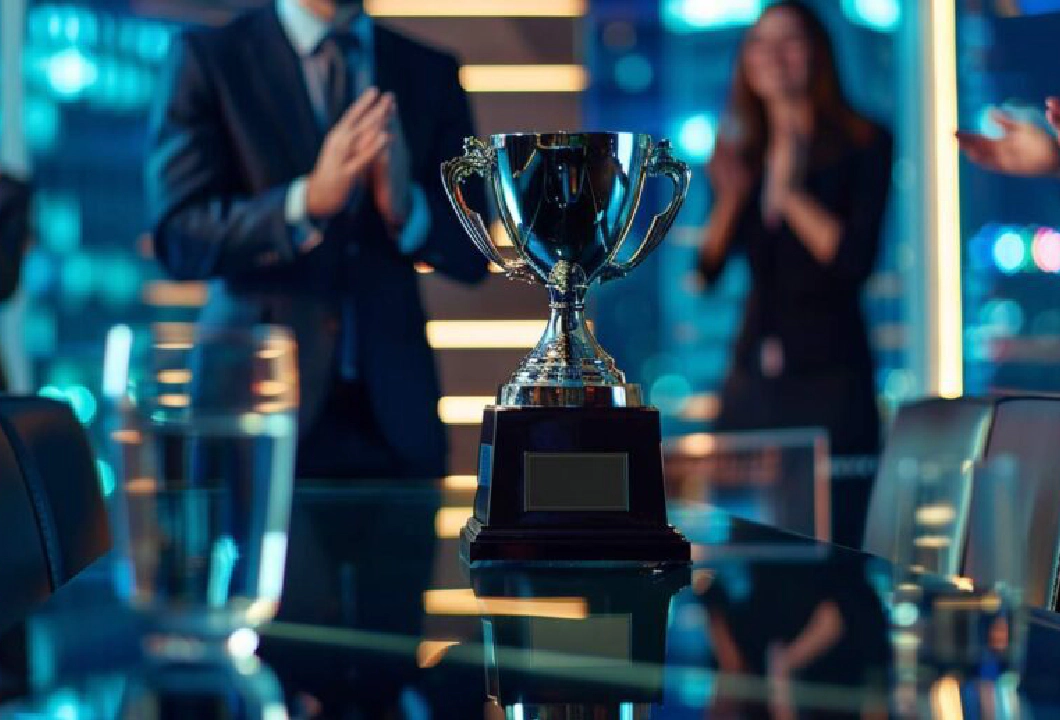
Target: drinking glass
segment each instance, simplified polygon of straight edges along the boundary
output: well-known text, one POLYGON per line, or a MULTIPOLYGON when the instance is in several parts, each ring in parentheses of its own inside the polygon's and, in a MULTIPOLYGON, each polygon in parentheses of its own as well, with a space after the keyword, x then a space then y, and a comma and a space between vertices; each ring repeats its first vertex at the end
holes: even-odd
POLYGON ((998 457, 982 464, 962 463, 960 468, 922 467, 908 478, 903 497, 914 499, 911 506, 896 508, 900 533, 894 573, 895 584, 891 609, 896 662, 896 715, 923 715, 941 697, 961 697, 991 693, 1013 705, 1024 649, 1023 569, 1024 561, 1021 545, 1024 527, 1016 461, 1010 457, 998 457))
POLYGON ((270 619, 275 614, 282 587, 294 469, 298 383, 295 341, 285 328, 261 325, 242 328, 195 327, 183 324, 159 324, 135 337, 129 348, 128 389, 121 425, 112 430, 124 492, 128 568, 126 591, 131 604, 149 614, 157 630, 148 646, 149 654, 186 653, 188 638, 202 642, 249 635, 236 633, 270 619))

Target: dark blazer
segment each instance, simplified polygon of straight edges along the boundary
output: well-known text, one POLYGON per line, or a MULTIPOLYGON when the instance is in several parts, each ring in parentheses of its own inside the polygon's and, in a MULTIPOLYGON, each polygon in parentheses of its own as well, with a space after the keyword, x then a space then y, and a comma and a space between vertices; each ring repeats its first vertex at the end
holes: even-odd
MULTIPOLYGON (((823 159, 810 164, 802 186, 815 200, 841 220, 844 230, 835 259, 827 265, 817 261, 785 222, 774 230, 765 225, 761 210, 762 182, 756 184, 739 217, 728 249, 746 253, 751 273, 751 284, 735 352, 735 368, 753 373, 759 371, 761 344, 766 337, 778 337, 783 348, 786 373, 795 374, 855 366, 871 373, 872 361, 866 326, 860 306, 860 292, 871 274, 879 252, 881 229, 891 178, 892 142, 889 133, 876 127, 869 142, 860 146, 831 137, 820 141, 829 145, 823 159)), ((718 278, 728 256, 711 265, 700 255, 699 272, 709 284, 718 278)))
MULTIPOLYGON (((761 210, 761 181, 750 195, 734 228, 730 251, 745 251, 751 271, 751 285, 735 350, 733 366, 721 394, 721 408, 713 427, 724 431, 794 427, 823 427, 828 430, 833 454, 875 454, 879 448, 880 423, 875 397, 874 368, 867 327, 861 308, 861 292, 874 267, 879 252, 881 229, 891 180, 892 140, 885 130, 875 127, 869 141, 858 145, 835 134, 824 135, 812 146, 802 186, 815 200, 841 220, 843 229, 836 256, 830 263, 820 263, 784 222, 777 228, 766 227, 761 210), (768 337, 779 340, 784 359, 780 375, 765 377, 762 367, 762 348, 768 337)), ((722 272, 725 259, 710 265, 701 258, 698 270, 709 283, 722 272)))
MULTIPOLYGON (((210 294, 199 323, 238 327, 265 321, 292 327, 299 347, 302 431, 310 427, 335 380, 340 298, 350 296, 355 304, 359 369, 380 429, 410 474, 437 475, 445 472, 446 439, 437 411, 439 389, 433 359, 425 337, 425 320, 413 262, 421 261, 458 280, 471 282, 484 278, 488 267, 458 225, 438 179, 440 163, 461 153, 463 137, 474 134, 468 102, 459 84, 455 59, 376 25, 374 39, 376 86, 395 93, 411 160, 412 177, 424 189, 431 214, 431 231, 425 246, 413 258, 401 254, 368 197, 355 213, 342 214, 329 223, 323 244, 310 252, 297 254, 284 216, 288 183, 312 170, 324 137, 315 120, 298 58, 272 7, 248 13, 221 28, 184 31, 171 51, 160 96, 151 118, 150 153, 146 171, 147 197, 157 256, 174 279, 210 281, 210 294)), ((471 185, 472 203, 485 203, 480 189, 471 185)))
MULTIPOLYGON (((0 302, 8 299, 16 292, 19 282, 22 262, 30 237, 29 224, 31 189, 27 183, 6 175, 0 175, 0 302)), ((0 393, 7 388, 2 367, 0 367, 0 393)))

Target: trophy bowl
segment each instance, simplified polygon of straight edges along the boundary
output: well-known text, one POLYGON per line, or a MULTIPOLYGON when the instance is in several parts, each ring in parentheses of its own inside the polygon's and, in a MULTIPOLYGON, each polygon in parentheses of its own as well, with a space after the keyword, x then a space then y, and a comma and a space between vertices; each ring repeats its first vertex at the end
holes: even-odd
POLYGON ((494 134, 487 143, 472 137, 465 140, 465 154, 442 165, 443 183, 459 219, 479 250, 512 278, 543 284, 548 288, 551 314, 544 334, 497 395, 501 406, 584 407, 636 407, 642 405, 639 386, 627 383, 623 374, 596 340, 584 319, 584 300, 591 283, 621 278, 642 262, 666 235, 687 193, 691 171, 671 155, 668 141, 655 142, 646 134, 620 132, 494 134), (666 208, 654 218, 641 244, 622 262, 616 258, 631 229, 647 176, 666 175, 674 184, 674 196, 666 208), (483 176, 492 192, 502 221, 518 257, 506 258, 493 243, 482 217, 465 203, 460 184, 473 173, 483 176))

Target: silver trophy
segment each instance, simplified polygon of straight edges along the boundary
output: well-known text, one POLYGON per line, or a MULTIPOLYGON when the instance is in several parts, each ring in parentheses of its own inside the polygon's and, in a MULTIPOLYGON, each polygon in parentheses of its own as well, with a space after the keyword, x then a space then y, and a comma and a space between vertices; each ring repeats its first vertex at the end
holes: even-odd
POLYGON ((638 407, 642 405, 640 386, 628 383, 610 355, 598 343, 584 319, 585 295, 593 282, 622 278, 640 264, 664 238, 685 199, 690 179, 689 166, 671 156, 669 141, 654 143, 649 135, 623 132, 555 133, 494 134, 487 143, 473 137, 465 140, 464 155, 442 164, 443 183, 458 217, 478 249, 511 278, 543 284, 548 288, 551 312, 545 333, 497 395, 500 407, 638 407), (632 225, 646 178, 665 174, 674 184, 674 196, 664 210, 653 218, 642 244, 623 261, 616 259, 632 225), (495 245, 481 216, 466 204, 461 189, 462 181, 474 174, 481 175, 492 190, 502 221, 519 257, 506 258, 495 245))
POLYGON ((488 144, 472 137, 465 141, 465 154, 442 165, 443 182, 458 217, 480 251, 510 277, 547 286, 552 311, 542 338, 499 392, 497 404, 484 408, 474 513, 462 530, 461 553, 473 567, 495 563, 685 565, 690 561, 690 543, 667 522, 658 411, 643 404, 639 386, 630 383, 598 343, 584 320, 585 295, 593 282, 621 278, 642 262, 666 235, 686 195, 690 176, 688 166, 672 157, 667 142, 654 143, 648 135, 627 133, 494 134, 488 144), (461 183, 474 173, 486 178, 518 257, 505 257, 493 243, 482 217, 466 205, 461 183), (619 254, 632 225, 647 176, 666 175, 674 184, 674 196, 664 210, 653 218, 643 242, 632 252, 619 254))

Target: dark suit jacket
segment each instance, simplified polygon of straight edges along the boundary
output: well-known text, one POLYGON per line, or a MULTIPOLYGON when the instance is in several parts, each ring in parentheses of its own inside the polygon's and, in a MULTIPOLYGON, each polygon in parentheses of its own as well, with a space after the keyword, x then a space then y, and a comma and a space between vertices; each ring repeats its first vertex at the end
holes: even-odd
MULTIPOLYGON (((743 324, 736 343, 733 369, 722 391, 720 412, 713 426, 719 431, 812 426, 828 428, 832 452, 839 454, 873 454, 878 451, 879 429, 872 354, 859 296, 877 261, 883 219, 891 181, 892 141, 887 131, 876 127, 869 141, 860 145, 835 134, 820 134, 810 151, 810 162, 803 180, 803 189, 842 221, 843 231, 835 258, 827 265, 816 260, 785 222, 776 228, 766 227, 760 207, 761 181, 750 195, 735 226, 730 249, 746 251, 752 284, 745 306, 743 324), (763 342, 768 338, 778 338, 783 351, 783 369, 779 377, 763 377, 761 363, 763 342)), ((707 281, 715 280, 725 261, 709 265, 701 261, 698 269, 707 281)))
MULTIPOLYGON (((22 262, 29 238, 29 222, 31 191, 29 185, 22 181, 6 175, 0 175, 0 301, 9 299, 17 290, 22 262)), ((7 388, 2 367, 0 367, 0 393, 7 388)))
MULTIPOLYGON (((871 375, 872 361, 867 331, 860 304, 860 294, 875 265, 879 249, 881 228, 891 180, 892 140, 883 128, 875 128, 871 140, 862 146, 832 136, 817 139, 817 144, 826 146, 813 155, 821 158, 809 166, 802 186, 806 192, 841 220, 844 230, 834 261, 824 265, 814 258, 786 223, 773 230, 765 225, 760 206, 761 180, 749 197, 734 228, 729 250, 746 252, 751 272, 751 286, 735 351, 735 368, 752 373, 759 372, 761 344, 767 336, 779 337, 784 350, 785 372, 794 375, 854 367, 871 375)), ((726 258, 715 264, 705 263, 700 255, 699 271, 707 282, 713 282, 722 271, 726 258)))
MULTIPOLYGON (((267 321, 291 327, 298 343, 301 384, 301 428, 310 427, 336 377, 335 356, 341 297, 352 297, 356 308, 358 363, 379 427, 409 474, 438 475, 445 472, 446 440, 437 412, 439 390, 433 359, 425 337, 425 319, 413 263, 420 260, 457 279, 475 282, 486 275, 486 265, 458 225, 439 181, 439 164, 461 153, 463 137, 473 134, 469 105, 458 81, 456 60, 376 25, 374 40, 376 86, 394 92, 411 158, 413 179, 424 189, 431 213, 431 231, 425 246, 413 258, 402 254, 367 196, 356 213, 341 215, 330 223, 323 243, 310 253, 296 253, 285 217, 285 197, 290 181, 311 171, 325 135, 315 121, 301 67, 272 7, 243 15, 221 29, 197 29, 183 33, 173 46, 158 103, 152 115, 150 155, 146 172, 147 196, 157 255, 174 279, 211 281, 210 296, 199 322, 232 327, 267 321)), ((472 186, 473 202, 484 203, 480 190, 472 186)))

